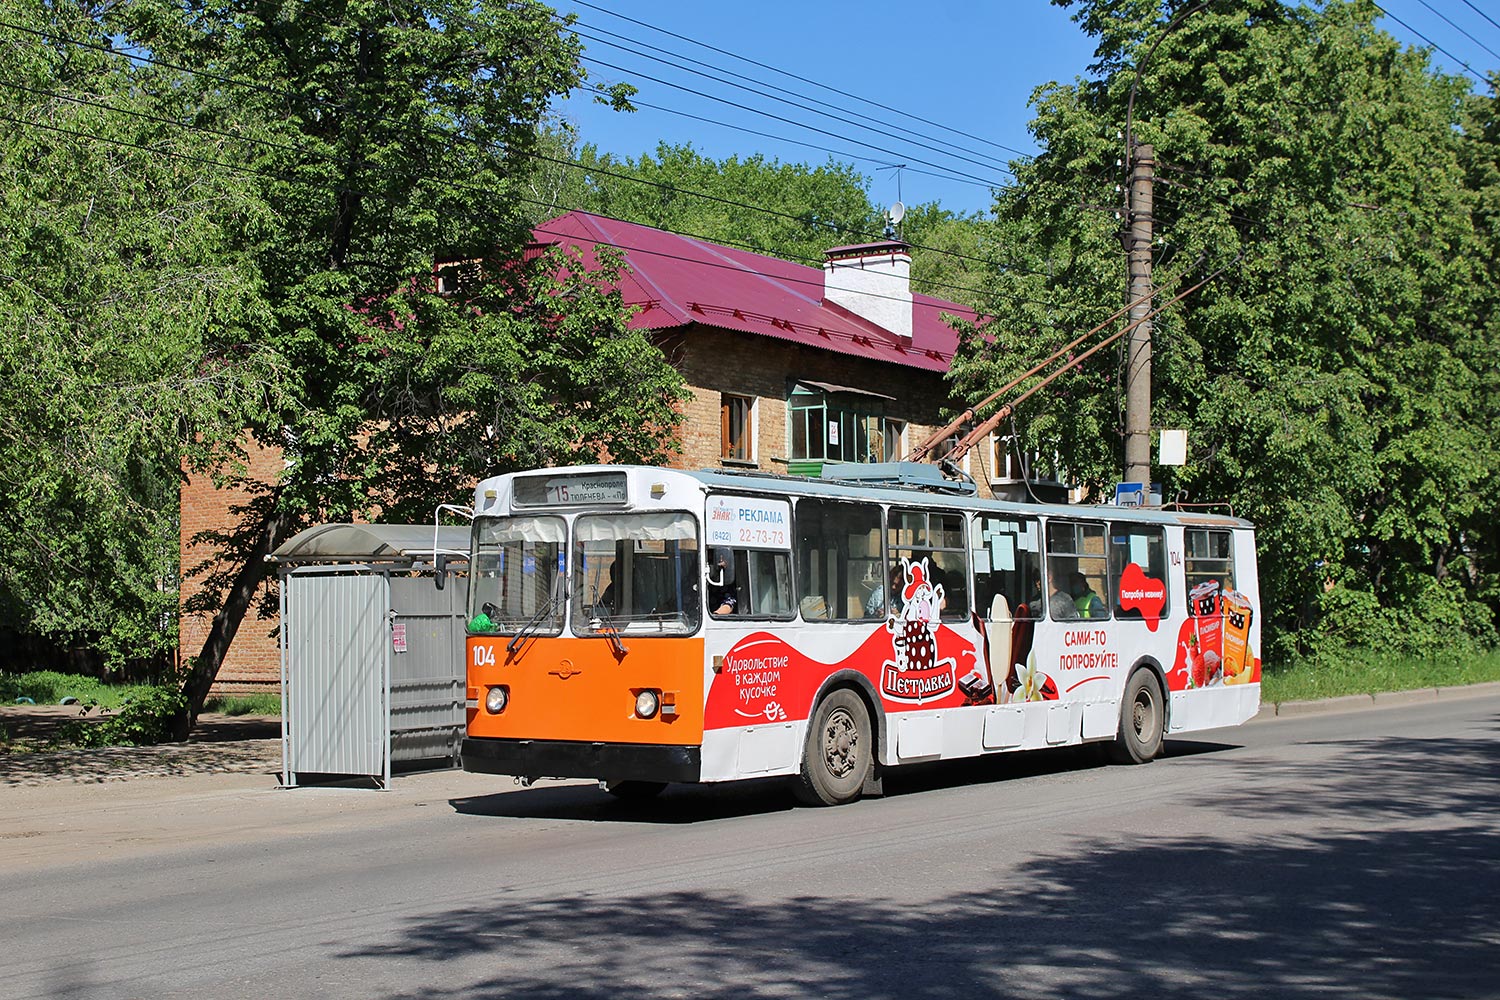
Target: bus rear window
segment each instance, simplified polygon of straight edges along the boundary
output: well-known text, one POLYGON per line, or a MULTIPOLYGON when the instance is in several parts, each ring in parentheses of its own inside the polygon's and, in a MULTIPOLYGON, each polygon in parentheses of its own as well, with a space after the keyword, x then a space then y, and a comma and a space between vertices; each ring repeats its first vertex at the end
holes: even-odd
POLYGON ((1230 591, 1234 589, 1234 577, 1231 538, 1231 532, 1227 530, 1195 529, 1186 529, 1184 533, 1185 549, 1184 565, 1185 581, 1190 595, 1195 589, 1208 584, 1216 584, 1217 591, 1230 591))
POLYGON ((573 589, 573 633, 583 636, 612 634, 685 635, 698 631, 702 616, 701 582, 703 577, 696 521, 687 513, 663 512, 580 516, 574 523, 573 589))

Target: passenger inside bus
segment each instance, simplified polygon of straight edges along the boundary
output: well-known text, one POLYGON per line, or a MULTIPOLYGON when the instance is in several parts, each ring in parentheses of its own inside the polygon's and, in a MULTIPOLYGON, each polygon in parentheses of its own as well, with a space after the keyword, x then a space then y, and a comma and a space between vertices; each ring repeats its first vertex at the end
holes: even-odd
POLYGON ((1077 617, 1085 619, 1100 619, 1108 617, 1102 599, 1093 591, 1085 574, 1075 571, 1069 577, 1069 590, 1074 601, 1077 617))
POLYGON ((715 547, 711 550, 711 564, 707 575, 708 591, 708 602, 713 614, 719 616, 735 614, 738 603, 738 592, 734 550, 727 547, 715 547))
POLYGON ((1054 588, 1049 595, 1047 602, 1051 618, 1055 620, 1075 620, 1081 618, 1076 600, 1062 585, 1061 574, 1053 574, 1054 588))

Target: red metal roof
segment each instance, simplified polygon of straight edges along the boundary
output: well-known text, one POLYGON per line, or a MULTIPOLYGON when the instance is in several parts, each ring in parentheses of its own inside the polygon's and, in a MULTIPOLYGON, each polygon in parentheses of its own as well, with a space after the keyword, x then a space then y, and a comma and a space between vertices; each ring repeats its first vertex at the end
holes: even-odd
POLYGON ((602 243, 622 251, 630 268, 620 284, 625 302, 639 307, 630 324, 634 328, 665 329, 695 323, 750 333, 925 370, 947 371, 958 341, 957 333, 941 318, 945 312, 973 322, 976 313, 962 305, 913 292, 913 336, 910 342, 840 307, 823 301, 823 271, 819 269, 652 228, 576 211, 542 223, 532 232, 537 243, 575 245, 591 263, 593 247, 602 243))

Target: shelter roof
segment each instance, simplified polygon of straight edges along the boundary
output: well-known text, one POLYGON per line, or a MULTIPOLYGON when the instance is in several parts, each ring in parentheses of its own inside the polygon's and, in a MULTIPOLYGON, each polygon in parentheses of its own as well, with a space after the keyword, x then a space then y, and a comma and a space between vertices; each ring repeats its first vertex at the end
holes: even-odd
POLYGON ((942 373, 950 367, 958 342, 958 334, 943 318, 945 313, 973 322, 977 313, 959 304, 913 292, 913 335, 911 341, 823 299, 823 269, 575 210, 540 224, 532 233, 537 243, 569 245, 581 249, 588 264, 594 264, 593 248, 601 244, 619 249, 630 267, 620 284, 625 303, 639 307, 629 324, 636 329, 665 330, 694 323, 770 337, 817 348, 942 373))
MULTIPOLYGON (((409 564, 418 561, 430 561, 434 556, 434 529, 432 525, 392 524, 356 524, 334 523, 310 527, 280 545, 267 559, 274 562, 323 563, 393 562, 409 564)), ((437 552, 467 559, 469 544, 469 528, 449 526, 437 529, 437 552)))

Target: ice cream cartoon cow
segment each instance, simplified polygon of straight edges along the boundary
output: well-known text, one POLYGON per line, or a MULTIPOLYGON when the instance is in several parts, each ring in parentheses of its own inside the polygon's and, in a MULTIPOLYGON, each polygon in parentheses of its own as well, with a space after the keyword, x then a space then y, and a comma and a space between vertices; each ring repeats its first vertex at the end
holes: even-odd
POLYGON ((902 559, 904 581, 900 610, 896 610, 891 602, 885 627, 892 637, 893 658, 882 664, 882 690, 885 696, 895 701, 921 703, 945 697, 954 690, 956 660, 951 656, 939 658, 938 636, 944 593, 942 585, 932 581, 928 562, 925 558, 915 562, 902 559))

